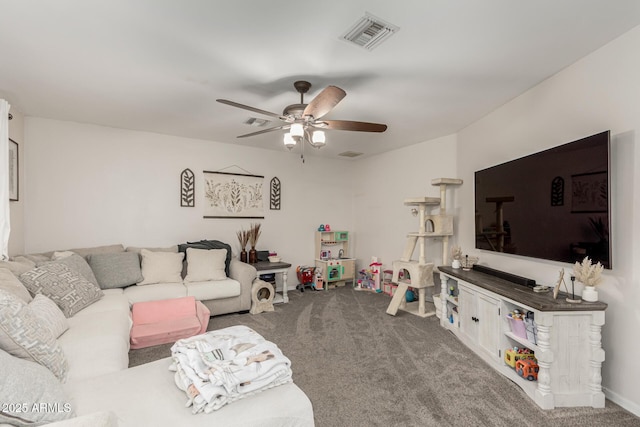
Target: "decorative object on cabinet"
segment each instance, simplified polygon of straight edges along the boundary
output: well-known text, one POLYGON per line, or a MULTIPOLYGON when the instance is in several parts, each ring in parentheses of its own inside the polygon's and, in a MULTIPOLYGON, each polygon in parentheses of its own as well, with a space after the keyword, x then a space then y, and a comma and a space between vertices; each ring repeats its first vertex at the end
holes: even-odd
POLYGON ((18 143, 9 138, 9 201, 19 201, 19 148, 18 143))
POLYGON ((253 264, 258 261, 257 254, 255 247, 259 238, 261 234, 261 223, 252 223, 248 232, 249 236, 249 243, 251 247, 249 251, 249 263, 253 264))
POLYGON ((449 246, 449 236, 453 236, 453 216, 446 213, 446 190, 449 185, 460 185, 464 182, 460 179, 444 178, 432 179, 431 184, 440 188, 440 198, 422 197, 405 199, 404 205, 412 207, 411 212, 415 215, 416 208, 419 224, 419 231, 408 234, 407 242, 402 256, 399 260, 393 261, 393 274, 392 281, 399 285, 386 311, 387 314, 394 315, 401 309, 422 317, 428 317, 436 314, 437 310, 426 311, 426 288, 434 287, 433 276, 434 263, 426 263, 426 238, 437 238, 442 240, 442 260, 444 264, 448 264, 449 246), (407 304, 405 295, 410 287, 418 289, 418 303, 407 304), (426 215, 427 207, 439 207, 439 214, 426 215), (419 255, 418 260, 411 260, 417 245, 419 249, 419 255), (406 272, 410 275, 411 282, 401 279, 401 275, 406 272))
POLYGON ((241 261, 246 263, 248 260, 247 254, 246 247, 249 241, 249 231, 242 229, 236 232, 240 245, 241 249, 240 254, 240 259, 241 261))
POLYGON ((264 219, 262 193, 264 176, 223 172, 203 171, 205 184, 205 195, 206 204, 204 218, 243 218, 264 219))
POLYGON ((573 271, 576 279, 585 285, 582 293, 582 297, 585 301, 594 302, 598 301, 598 294, 595 287, 601 283, 602 279, 601 275, 604 268, 602 264, 598 262, 594 265, 589 257, 585 257, 581 263, 577 262, 574 264, 573 271))
POLYGON ((180 199, 181 203, 181 207, 195 207, 195 177, 193 173, 188 167, 181 172, 180 179, 181 196, 180 199))
POLYGON ((281 206, 281 184, 280 180, 276 177, 271 179, 270 186, 270 210, 280 210, 281 206))
POLYGON ((452 267, 457 269, 461 267, 461 262, 460 262, 462 255, 462 249, 460 246, 456 245, 451 248, 452 267))
POLYGON ((567 293, 568 293, 568 291, 565 280, 564 279, 564 273, 565 273, 564 269, 561 269, 559 273, 559 278, 554 288, 553 293, 553 298, 556 299, 558 295, 561 284, 562 285, 567 293))

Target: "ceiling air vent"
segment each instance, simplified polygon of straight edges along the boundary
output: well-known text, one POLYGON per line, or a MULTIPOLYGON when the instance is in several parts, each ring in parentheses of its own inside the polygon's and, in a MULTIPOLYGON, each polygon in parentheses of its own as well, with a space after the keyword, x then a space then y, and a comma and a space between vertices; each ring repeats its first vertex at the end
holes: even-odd
POLYGON ((350 151, 346 151, 338 154, 340 155, 338 156, 348 157, 352 158, 357 157, 364 154, 365 153, 350 151))
POLYGON ((270 121, 265 119, 250 117, 244 123, 251 126, 259 127, 263 127, 267 125, 270 121))
POLYGON ((371 50, 376 47, 382 42, 399 30, 399 27, 384 21, 366 12, 364 16, 357 22, 340 38, 355 44, 366 49, 371 50))

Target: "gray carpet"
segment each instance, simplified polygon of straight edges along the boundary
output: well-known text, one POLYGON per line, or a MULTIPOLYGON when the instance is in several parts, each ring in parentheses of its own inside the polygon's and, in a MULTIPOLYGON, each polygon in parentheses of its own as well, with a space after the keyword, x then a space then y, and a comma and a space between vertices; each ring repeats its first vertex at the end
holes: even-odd
MULTIPOLYGON (((440 327, 435 317, 423 319, 401 311, 395 318, 384 313, 391 298, 385 295, 353 290, 349 286, 322 292, 290 292, 290 304, 276 305, 276 311, 257 315, 237 314, 214 317, 209 324, 209 330, 240 324, 247 325, 278 345, 291 360, 295 383, 308 395, 313 404, 317 427, 350 426, 572 426, 640 426, 640 419, 609 401, 604 409, 582 408, 562 408, 549 411, 540 410, 514 383, 500 375, 464 346, 454 335, 440 327)), ((130 367, 171 355, 170 344, 130 351, 130 367)))

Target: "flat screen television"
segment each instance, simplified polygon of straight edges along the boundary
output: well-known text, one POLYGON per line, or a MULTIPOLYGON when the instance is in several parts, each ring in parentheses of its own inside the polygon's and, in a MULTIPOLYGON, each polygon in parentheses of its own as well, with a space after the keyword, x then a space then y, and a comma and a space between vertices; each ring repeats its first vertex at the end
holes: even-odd
POLYGON ((476 248, 536 258, 572 263, 580 261, 587 256, 595 263, 599 261, 606 268, 612 269, 610 229, 610 132, 606 131, 579 140, 475 172, 475 182, 476 248))

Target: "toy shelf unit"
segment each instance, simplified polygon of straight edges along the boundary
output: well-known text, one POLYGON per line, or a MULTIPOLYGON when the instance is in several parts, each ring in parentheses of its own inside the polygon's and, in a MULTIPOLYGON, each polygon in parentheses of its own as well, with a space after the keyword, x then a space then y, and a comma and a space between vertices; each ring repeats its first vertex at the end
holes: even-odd
POLYGON ((324 290, 338 286, 343 286, 348 282, 354 283, 356 278, 355 263, 355 259, 348 257, 350 233, 347 231, 340 230, 338 231, 316 231, 315 238, 315 266, 322 276, 324 280, 324 290))
POLYGON ((567 303, 563 294, 553 300, 552 292, 536 293, 530 288, 477 270, 466 271, 443 266, 439 268, 442 287, 441 297, 442 312, 446 313, 452 303, 447 292, 452 281, 457 283, 458 297, 459 325, 452 324, 443 315, 440 320, 441 326, 450 330, 466 345, 495 369, 521 387, 526 394, 544 410, 559 407, 590 406, 596 408, 604 408, 605 398, 601 386, 601 366, 605 358, 601 343, 601 330, 604 323, 606 304, 601 302, 576 304, 567 303), (515 352, 515 346, 521 353, 515 352), (523 320, 516 320, 521 315, 523 320))

